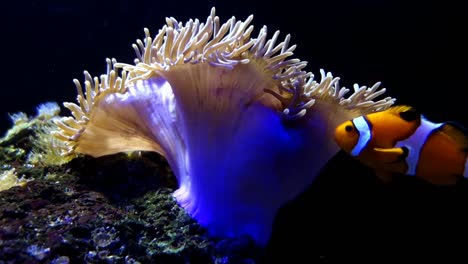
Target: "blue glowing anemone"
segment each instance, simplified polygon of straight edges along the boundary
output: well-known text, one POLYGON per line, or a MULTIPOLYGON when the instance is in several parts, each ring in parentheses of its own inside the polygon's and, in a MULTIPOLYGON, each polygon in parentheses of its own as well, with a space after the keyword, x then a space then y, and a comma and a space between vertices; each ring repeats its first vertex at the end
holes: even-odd
POLYGON ((291 57, 296 46, 289 46, 290 35, 278 44, 279 31, 267 40, 267 30, 264 26, 256 37, 252 37, 251 15, 244 21, 238 21, 233 17, 221 25, 214 8, 204 24, 197 20, 190 20, 184 24, 172 18, 166 18, 166 24, 154 37, 145 29, 145 37, 133 46, 137 56, 134 64, 127 64, 108 59, 107 73, 95 78, 85 71, 84 87, 75 79, 78 92, 78 104, 64 103, 65 107, 71 110, 73 117, 65 117, 58 121, 57 137, 66 142, 69 148, 66 154, 83 153, 96 157, 124 151, 144 150, 158 152, 166 158, 177 178, 179 186, 174 195, 180 205, 215 236, 251 235, 260 245, 264 245, 269 238, 273 220, 278 208, 304 190, 314 179, 322 167, 337 150, 333 138, 334 128, 341 122, 369 112, 386 109, 394 103, 391 98, 372 101, 386 90, 378 89, 379 83, 370 88, 355 86, 353 95, 345 97, 348 89, 338 87, 338 79, 322 71, 320 80, 316 81, 311 73, 304 71, 306 62, 291 57))

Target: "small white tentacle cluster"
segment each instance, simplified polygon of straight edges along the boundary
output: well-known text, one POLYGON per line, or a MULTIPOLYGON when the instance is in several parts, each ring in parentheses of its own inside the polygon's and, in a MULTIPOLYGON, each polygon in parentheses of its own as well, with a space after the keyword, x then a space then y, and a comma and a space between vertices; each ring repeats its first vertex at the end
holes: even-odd
POLYGON ((253 16, 249 16, 244 22, 236 20, 235 16, 220 26, 219 16, 215 16, 215 8, 213 8, 205 23, 200 23, 198 19, 194 20, 190 19, 185 25, 173 18, 166 18, 166 24, 153 39, 148 29, 144 28, 145 36, 144 40, 137 40, 133 47, 136 54, 135 65, 121 63, 117 63, 115 67, 121 67, 125 70, 130 72, 131 79, 145 79, 160 71, 166 71, 177 65, 185 64, 208 63, 213 66, 231 69, 238 64, 246 64, 255 59, 272 78, 279 83, 289 82, 293 79, 306 77, 307 73, 302 70, 308 63, 297 59, 286 59, 293 55, 296 45, 289 46, 290 34, 281 43, 277 43, 280 32, 276 31, 271 38, 267 40, 267 26, 263 27, 256 38, 251 38, 251 34, 254 28, 251 24, 253 16))
POLYGON ((296 80, 294 84, 291 88, 284 88, 283 90, 292 95, 287 98, 271 91, 268 91, 280 100, 285 106, 283 113, 286 119, 296 119, 304 116, 309 108, 314 104, 315 100, 322 100, 339 105, 347 110, 354 111, 358 111, 362 114, 384 110, 394 104, 395 99, 390 97, 384 98, 378 101, 372 101, 377 97, 385 93, 386 89, 384 88, 379 89, 381 83, 379 81, 371 87, 361 86, 354 84, 354 92, 350 97, 345 97, 350 90, 344 87, 340 87, 339 83, 340 77, 333 77, 330 72, 327 73, 321 68, 321 81, 315 81, 313 73, 307 73, 304 79, 296 80))
POLYGON ((107 65, 107 73, 103 74, 99 77, 93 77, 86 71, 84 71, 85 80, 84 83, 84 90, 78 79, 73 80, 77 90, 77 100, 78 104, 66 102, 63 105, 70 110, 73 117, 64 117, 60 119, 55 119, 54 123, 58 126, 59 130, 53 132, 55 137, 66 142, 68 146, 67 152, 63 155, 67 155, 72 153, 76 146, 76 142, 81 134, 85 130, 86 125, 89 121, 89 115, 93 109, 105 95, 113 93, 125 93, 126 89, 127 72, 122 71, 121 76, 118 76, 118 69, 115 68, 116 60, 106 59, 107 65))

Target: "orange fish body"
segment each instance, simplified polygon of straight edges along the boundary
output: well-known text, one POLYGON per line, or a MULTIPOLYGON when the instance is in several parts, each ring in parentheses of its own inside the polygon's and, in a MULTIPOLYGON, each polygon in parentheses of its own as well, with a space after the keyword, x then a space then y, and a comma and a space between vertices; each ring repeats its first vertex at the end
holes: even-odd
POLYGON ((445 185, 454 184, 461 178, 468 178, 468 164, 467 160, 468 150, 468 135, 463 128, 453 123, 433 123, 417 112, 414 108, 407 106, 394 106, 384 111, 373 113, 346 121, 337 127, 335 131, 335 142, 346 152, 369 167, 375 169, 376 175, 386 182, 390 181, 395 173, 417 176, 433 184, 445 185))

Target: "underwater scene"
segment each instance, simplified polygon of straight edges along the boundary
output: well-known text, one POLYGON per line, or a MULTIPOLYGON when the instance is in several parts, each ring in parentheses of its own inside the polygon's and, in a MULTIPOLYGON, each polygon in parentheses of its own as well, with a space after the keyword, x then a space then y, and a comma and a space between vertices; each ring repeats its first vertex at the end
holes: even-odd
POLYGON ((0 264, 13 263, 179 263, 230 264, 279 263, 349 263, 353 262, 390 263, 414 262, 468 263, 468 118, 466 110, 466 34, 468 22, 462 7, 447 2, 440 5, 423 1, 341 0, 298 2, 247 1, 60 1, 8 3, 4 5, 3 38, 5 66, 0 121, 0 264))

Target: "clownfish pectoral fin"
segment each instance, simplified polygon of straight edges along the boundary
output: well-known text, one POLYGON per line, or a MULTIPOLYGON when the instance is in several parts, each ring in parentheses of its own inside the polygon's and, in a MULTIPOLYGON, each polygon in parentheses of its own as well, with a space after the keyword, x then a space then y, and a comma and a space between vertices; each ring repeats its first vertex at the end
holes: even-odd
POLYGON ((394 173, 390 171, 381 169, 383 170, 375 170, 375 173, 376 175, 382 182, 386 184, 390 183, 393 179, 394 177, 394 173))
POLYGON ((374 151, 377 159, 384 163, 396 163, 401 161, 405 159, 408 155, 408 149, 405 147, 401 147, 399 148, 374 148, 374 151))

